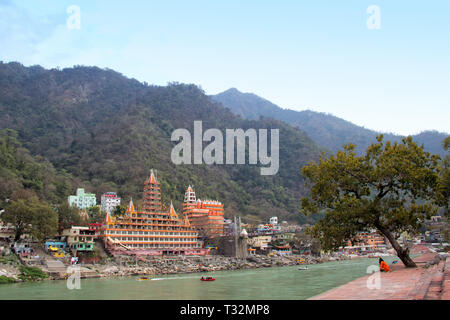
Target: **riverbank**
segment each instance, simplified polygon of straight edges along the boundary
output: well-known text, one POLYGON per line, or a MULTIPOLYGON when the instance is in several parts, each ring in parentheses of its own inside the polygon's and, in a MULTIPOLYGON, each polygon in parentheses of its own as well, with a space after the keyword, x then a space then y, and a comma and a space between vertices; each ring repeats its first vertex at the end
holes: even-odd
MULTIPOLYGON (((274 256, 270 257, 263 255, 252 255, 245 259, 239 259, 232 257, 228 257, 217 255, 210 256, 186 257, 179 256, 167 257, 141 257, 137 258, 132 256, 117 256, 113 258, 103 259, 100 263, 90 264, 83 263, 79 266, 80 270, 81 278, 110 278, 134 276, 136 275, 149 276, 206 272, 240 270, 264 268, 300 265, 311 265, 336 260, 325 257, 299 256, 298 255, 286 256, 274 256), (300 264, 299 259, 305 261, 300 264)), ((46 280, 60 280, 65 279, 69 276, 68 269, 69 265, 60 261, 52 260, 46 260, 45 264, 38 266, 50 276, 46 280)), ((14 259, 11 255, 7 263, 0 263, 0 274, 15 280, 17 282, 21 282, 20 275, 20 266, 30 264, 25 260, 14 259)), ((344 260, 347 258, 340 258, 344 260)))
POLYGON ((300 258, 304 259, 305 264, 316 264, 328 261, 328 259, 305 256, 279 256, 269 257, 262 255, 251 256, 244 259, 214 255, 212 256, 186 257, 144 257, 138 258, 127 256, 117 256, 114 260, 103 265, 99 264, 93 265, 84 265, 84 267, 94 271, 102 278, 123 277, 138 275, 148 275, 153 276, 158 275, 181 274, 204 272, 239 270, 265 268, 278 266, 291 266, 299 264, 297 260, 300 258))
POLYGON ((377 288, 371 280, 375 279, 373 275, 367 275, 352 281, 348 283, 311 298, 309 300, 450 300, 450 258, 436 253, 427 252, 414 259, 418 267, 416 268, 405 268, 402 263, 390 266, 392 272, 384 273, 379 273, 380 286, 377 288))

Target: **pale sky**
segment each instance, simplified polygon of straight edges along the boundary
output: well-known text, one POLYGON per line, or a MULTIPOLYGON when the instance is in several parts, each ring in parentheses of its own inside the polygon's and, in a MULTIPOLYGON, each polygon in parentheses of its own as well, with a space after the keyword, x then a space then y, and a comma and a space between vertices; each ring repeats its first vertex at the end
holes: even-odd
POLYGON ((96 66, 113 69, 127 76, 156 85, 164 85, 173 81, 198 84, 209 94, 215 94, 233 87, 245 92, 252 92, 282 107, 297 110, 309 109, 330 113, 370 129, 401 134, 414 134, 426 130, 450 131, 450 0, 419 1, 387 0, 380 1, 348 0, 273 1, 255 0, 150 1, 0 0, 0 61, 17 61, 27 66, 37 64, 49 68, 79 65, 96 66), (80 10, 79 30, 73 11, 67 11, 74 4, 80 10), (371 5, 376 5, 376 11, 367 11, 371 5))

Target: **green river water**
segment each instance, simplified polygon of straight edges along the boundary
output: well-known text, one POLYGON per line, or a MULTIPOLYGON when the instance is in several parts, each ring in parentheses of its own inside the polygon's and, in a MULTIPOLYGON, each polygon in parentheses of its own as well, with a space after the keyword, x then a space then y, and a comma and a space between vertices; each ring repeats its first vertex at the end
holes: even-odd
MULTIPOLYGON (((230 300, 297 300, 306 299, 353 280, 367 274, 367 267, 374 264, 378 266, 378 259, 354 259, 356 260, 336 261, 308 266, 308 270, 298 270, 300 266, 279 267, 203 273, 155 276, 149 281, 137 281, 138 277, 130 277, 110 279, 81 279, 81 289, 68 290, 66 281, 48 281, 33 283, 21 283, 0 285, 0 300, 44 300, 48 299, 65 300, 106 300, 110 299, 123 300, 230 300), (217 280, 212 282, 203 282, 199 280, 202 276, 213 276, 217 280)), ((389 265, 394 260, 398 260, 397 256, 384 258, 389 265)))

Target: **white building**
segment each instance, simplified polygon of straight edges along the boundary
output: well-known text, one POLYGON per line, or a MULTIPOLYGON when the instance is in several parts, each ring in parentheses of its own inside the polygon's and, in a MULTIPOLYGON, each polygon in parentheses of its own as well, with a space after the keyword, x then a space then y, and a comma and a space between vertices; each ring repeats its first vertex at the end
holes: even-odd
POLYGON ((78 188, 77 191, 76 195, 72 195, 68 197, 68 201, 70 206, 76 206, 81 209, 86 209, 92 207, 96 205, 96 195, 91 193, 85 193, 85 190, 82 188, 78 188))
POLYGON ((117 196, 117 193, 113 192, 107 192, 101 196, 101 209, 102 211, 111 213, 114 209, 116 206, 120 205, 121 201, 121 198, 117 196))
POLYGON ((278 224, 278 218, 276 217, 271 217, 269 221, 269 223, 273 225, 275 228, 278 224))

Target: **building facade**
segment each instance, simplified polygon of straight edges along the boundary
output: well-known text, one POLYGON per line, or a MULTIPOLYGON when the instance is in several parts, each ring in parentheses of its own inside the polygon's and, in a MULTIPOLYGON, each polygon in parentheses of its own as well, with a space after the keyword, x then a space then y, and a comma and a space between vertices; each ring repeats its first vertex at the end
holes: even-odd
POLYGON ((188 218, 191 224, 199 233, 200 237, 216 238, 224 235, 224 206, 221 202, 214 200, 201 200, 196 198, 195 190, 190 186, 186 190, 183 205, 183 215, 188 218))
POLYGON ((121 198, 117 196, 117 192, 105 192, 101 197, 101 209, 102 211, 111 213, 114 209, 116 206, 120 205, 121 201, 121 198))
POLYGON ((86 193, 84 189, 82 188, 78 188, 77 191, 76 195, 71 195, 68 197, 68 201, 70 206, 75 206, 81 209, 86 209, 95 206, 97 202, 96 201, 96 195, 92 193, 86 193))
POLYGON ((145 181, 143 195, 143 207, 141 211, 137 211, 134 207, 133 202, 130 200, 126 213, 122 216, 113 217, 110 213, 107 213, 103 226, 99 228, 98 233, 100 238, 102 238, 108 251, 113 254, 148 255, 206 255, 209 251, 203 248, 201 242, 197 240, 198 235, 197 231, 192 227, 187 217, 183 218, 178 217, 172 204, 167 212, 162 209, 160 183, 151 169, 150 177, 145 181))
POLYGON ((62 236, 67 238, 66 239, 67 246, 72 250, 77 252, 92 251, 94 250, 94 241, 96 237, 96 232, 88 227, 73 226, 69 229, 63 230, 62 236))
POLYGON ((263 251, 268 250, 270 244, 272 240, 272 236, 268 235, 270 236, 262 236, 250 237, 248 240, 248 245, 254 248, 255 248, 259 249, 263 251))

